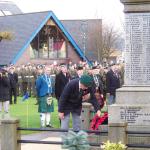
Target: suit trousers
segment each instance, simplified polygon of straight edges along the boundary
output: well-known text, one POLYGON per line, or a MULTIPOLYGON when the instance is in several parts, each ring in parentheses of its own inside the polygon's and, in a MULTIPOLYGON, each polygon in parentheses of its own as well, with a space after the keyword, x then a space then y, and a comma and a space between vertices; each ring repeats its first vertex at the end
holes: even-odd
MULTIPOLYGON (((75 131, 79 131, 81 128, 81 116, 76 113, 71 113, 72 115, 72 120, 73 130, 75 131)), ((64 116, 64 119, 61 119, 61 129, 68 130, 69 128, 69 126, 70 114, 68 114, 64 116)))
POLYGON ((10 104, 12 104, 13 103, 12 98, 14 95, 14 103, 18 102, 17 101, 17 87, 13 87, 15 88, 11 88, 10 91, 10 104))

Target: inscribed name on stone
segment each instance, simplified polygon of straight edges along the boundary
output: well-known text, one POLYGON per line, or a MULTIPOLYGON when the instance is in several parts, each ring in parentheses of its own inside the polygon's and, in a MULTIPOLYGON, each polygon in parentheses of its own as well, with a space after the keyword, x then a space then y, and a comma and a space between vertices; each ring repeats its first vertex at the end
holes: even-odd
POLYGON ((150 125, 150 112, 148 107, 145 108, 138 106, 133 107, 135 106, 130 107, 132 106, 126 106, 124 107, 120 107, 120 120, 122 120, 124 122, 128 122, 128 125, 150 125))
POLYGON ((125 85, 150 85, 150 13, 137 13, 131 14, 133 13, 129 14, 126 14, 125 18, 126 34, 126 43, 125 62, 125 85))

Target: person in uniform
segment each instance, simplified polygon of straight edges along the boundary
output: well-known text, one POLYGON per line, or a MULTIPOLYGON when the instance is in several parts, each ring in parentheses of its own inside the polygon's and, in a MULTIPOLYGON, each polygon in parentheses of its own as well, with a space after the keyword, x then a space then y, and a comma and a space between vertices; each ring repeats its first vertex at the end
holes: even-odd
POLYGON ((29 62, 27 66, 28 67, 27 70, 27 78, 26 76, 27 80, 27 87, 30 98, 32 94, 35 89, 35 77, 36 79, 35 75, 36 77, 34 70, 33 71, 33 67, 29 62))
POLYGON ((18 76, 17 90, 17 96, 22 96, 23 95, 22 84, 21 71, 21 70, 20 66, 16 66, 16 70, 15 70, 18 76))
POLYGON ((23 95, 25 95, 28 91, 28 67, 29 66, 25 65, 26 66, 22 65, 21 71, 22 85, 23 95))

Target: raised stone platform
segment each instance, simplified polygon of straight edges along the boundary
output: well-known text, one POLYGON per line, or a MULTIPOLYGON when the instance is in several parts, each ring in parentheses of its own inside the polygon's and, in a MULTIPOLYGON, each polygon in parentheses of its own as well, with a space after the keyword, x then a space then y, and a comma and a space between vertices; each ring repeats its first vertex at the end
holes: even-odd
POLYGON ((150 104, 150 86, 135 86, 131 85, 133 86, 125 86, 117 90, 116 95, 116 103, 119 104, 140 104, 138 105, 145 104, 150 104))

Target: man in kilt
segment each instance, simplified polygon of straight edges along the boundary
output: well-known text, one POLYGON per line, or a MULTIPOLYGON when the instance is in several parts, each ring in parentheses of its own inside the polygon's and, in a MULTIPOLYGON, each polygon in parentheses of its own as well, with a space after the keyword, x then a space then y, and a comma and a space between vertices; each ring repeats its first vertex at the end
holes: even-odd
POLYGON ((43 67, 43 73, 40 75, 38 77, 36 81, 36 86, 38 98, 39 103, 38 112, 40 113, 40 117, 41 125, 42 128, 46 126, 47 127, 52 127, 50 123, 51 113, 52 112, 54 112, 54 106, 52 98, 52 85, 51 81, 50 72, 51 71, 50 68, 46 67, 45 66, 45 70, 43 67))

